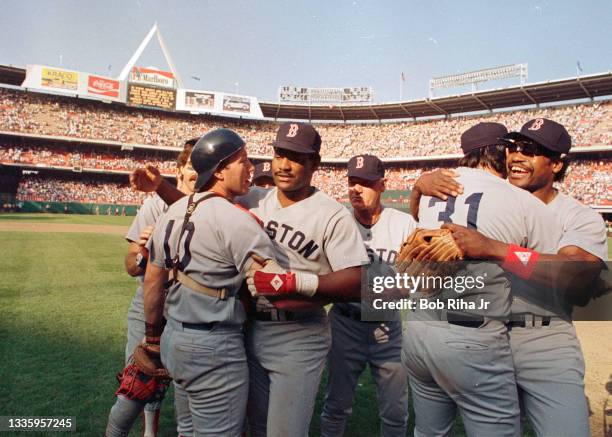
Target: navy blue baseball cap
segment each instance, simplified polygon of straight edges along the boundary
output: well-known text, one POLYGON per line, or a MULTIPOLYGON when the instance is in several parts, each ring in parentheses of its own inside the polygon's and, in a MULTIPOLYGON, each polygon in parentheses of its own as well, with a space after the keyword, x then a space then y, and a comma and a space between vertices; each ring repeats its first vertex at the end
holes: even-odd
POLYGON ((555 153, 562 154, 567 154, 571 147, 571 137, 563 125, 551 120, 544 118, 539 118, 529 121, 522 126, 520 132, 510 132, 502 138, 513 142, 519 140, 529 140, 538 144, 555 153))
POLYGON ((307 123, 291 122, 281 124, 277 133, 276 141, 272 143, 273 147, 285 149, 300 153, 311 154, 319 154, 321 146, 321 138, 319 134, 313 126, 307 123))
POLYGON ((253 181, 254 181, 260 178, 264 178, 266 177, 272 179, 273 179, 271 168, 271 163, 268 161, 267 161, 256 164, 254 168, 253 181))
POLYGON ((507 128, 503 124, 492 122, 481 122, 464 131, 461 137, 461 147, 465 155, 466 154, 473 150, 483 147, 493 145, 503 144, 504 142, 501 138, 505 136, 508 132, 507 128))
POLYGON ((366 154, 362 155, 358 155, 351 158, 348 162, 347 166, 348 170, 347 174, 349 178, 354 177, 371 181, 375 181, 384 178, 385 171, 383 162, 377 157, 373 155, 366 154))

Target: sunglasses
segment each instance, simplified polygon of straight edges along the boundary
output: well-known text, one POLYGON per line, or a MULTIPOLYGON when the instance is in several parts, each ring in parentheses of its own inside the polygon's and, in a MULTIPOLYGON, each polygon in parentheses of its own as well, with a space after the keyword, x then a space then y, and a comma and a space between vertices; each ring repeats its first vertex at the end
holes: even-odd
POLYGON ((519 141, 508 144, 507 149, 510 153, 517 153, 519 152, 528 157, 541 156, 551 157, 559 155, 546 148, 534 142, 522 141, 519 141))

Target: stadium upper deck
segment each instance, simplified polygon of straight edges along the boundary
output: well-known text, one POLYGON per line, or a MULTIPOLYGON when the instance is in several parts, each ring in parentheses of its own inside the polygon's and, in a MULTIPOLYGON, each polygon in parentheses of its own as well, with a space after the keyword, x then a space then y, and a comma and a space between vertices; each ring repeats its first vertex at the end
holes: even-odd
MULTIPOLYGON (((429 99, 381 104, 353 105, 322 105, 314 106, 261 102, 260 106, 265 117, 274 119, 319 120, 348 121, 369 120, 414 119, 423 117, 444 116, 461 113, 499 109, 581 99, 593 99, 597 97, 612 95, 612 71, 598 74, 522 85, 493 90, 429 99)), ((25 69, 0 65, 0 83, 20 86, 25 78, 25 69)))

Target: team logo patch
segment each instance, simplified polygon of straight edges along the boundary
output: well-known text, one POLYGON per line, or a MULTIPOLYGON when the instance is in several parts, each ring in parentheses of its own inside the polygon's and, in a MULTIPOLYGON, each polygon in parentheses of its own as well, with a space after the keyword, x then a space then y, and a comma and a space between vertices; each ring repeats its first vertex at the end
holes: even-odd
POLYGON ((356 169, 360 169, 363 168, 364 164, 364 158, 362 156, 358 156, 356 160, 356 169))
POLYGON ((540 119, 536 119, 533 123, 528 129, 529 130, 536 131, 540 129, 544 123, 544 119, 538 118, 540 119))
POLYGON ((283 283, 282 279, 277 275, 275 275, 273 279, 270 282, 271 286, 277 291, 282 287, 283 283))
POLYGON ((286 136, 287 137, 294 137, 296 136, 298 132, 299 126, 298 124, 290 124, 289 130, 286 136))
POLYGON ((271 170, 271 166, 269 162, 265 162, 263 165, 263 171, 265 171, 266 172, 271 170))

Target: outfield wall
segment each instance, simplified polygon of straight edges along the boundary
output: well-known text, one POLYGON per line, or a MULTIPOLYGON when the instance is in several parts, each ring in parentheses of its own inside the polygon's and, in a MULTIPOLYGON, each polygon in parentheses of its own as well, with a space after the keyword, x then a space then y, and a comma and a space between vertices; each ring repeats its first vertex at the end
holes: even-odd
POLYGON ((40 212, 55 213, 82 214, 109 215, 121 215, 132 216, 136 215, 138 209, 138 205, 125 205, 105 204, 70 202, 49 202, 27 201, 17 200, 16 202, 21 205, 19 212, 34 213, 40 212))

